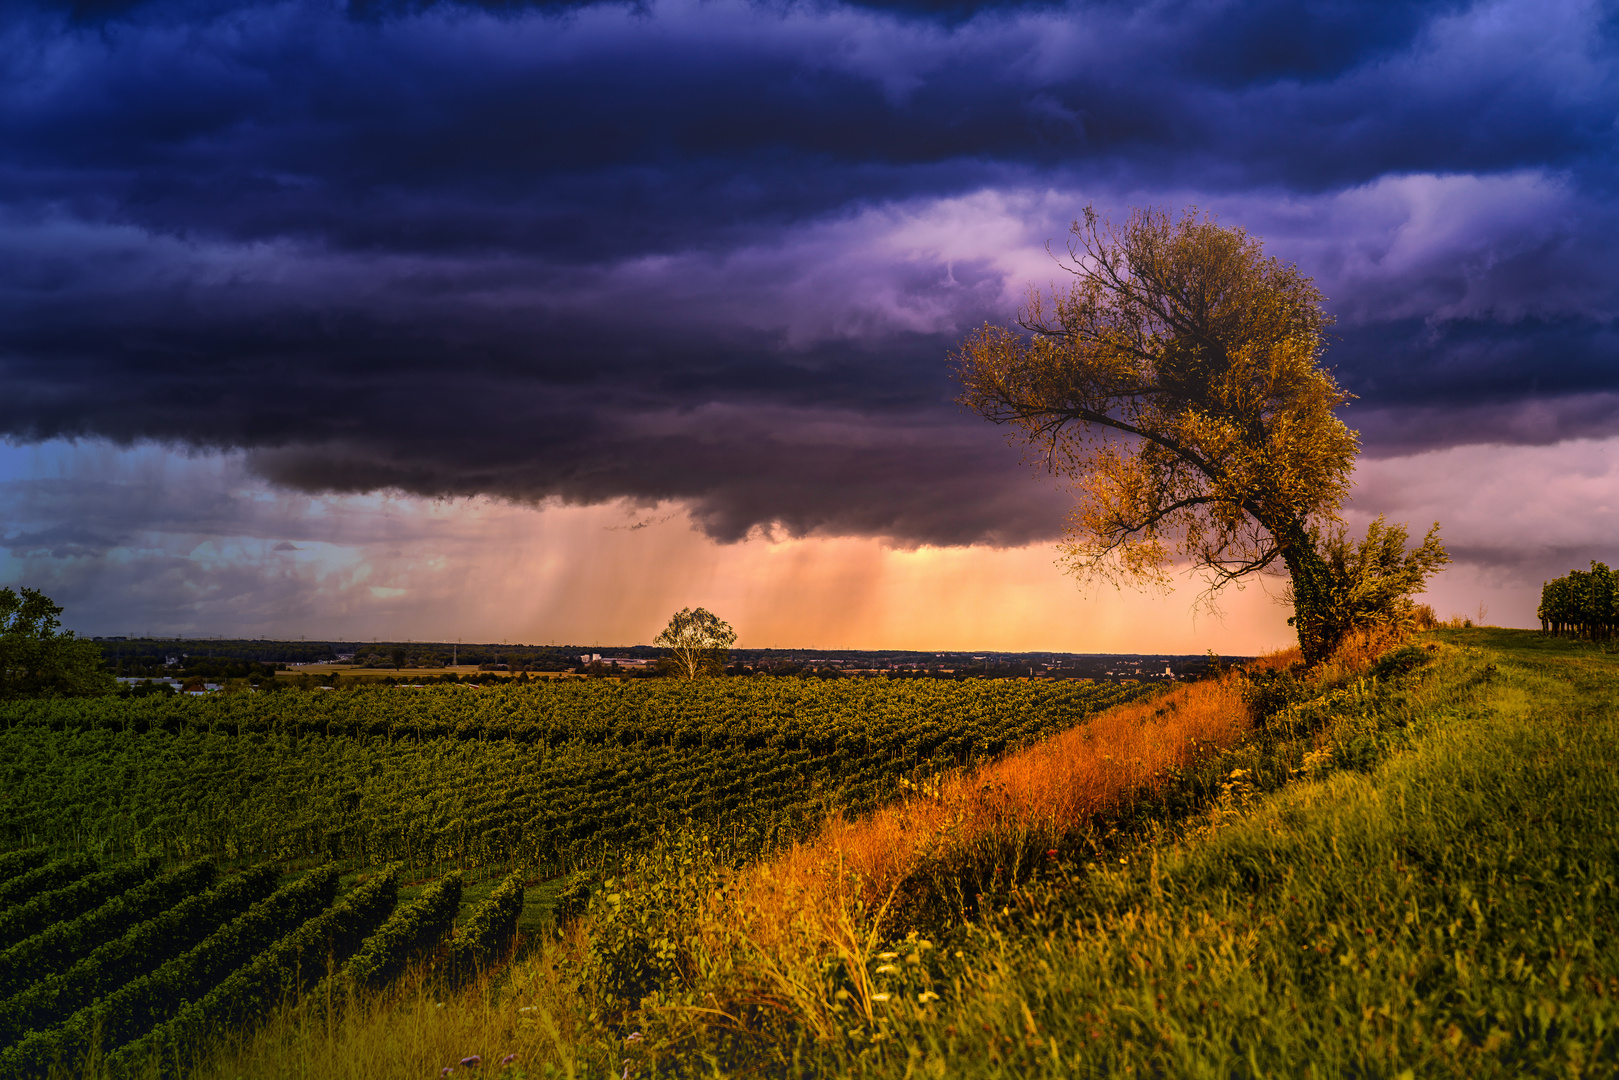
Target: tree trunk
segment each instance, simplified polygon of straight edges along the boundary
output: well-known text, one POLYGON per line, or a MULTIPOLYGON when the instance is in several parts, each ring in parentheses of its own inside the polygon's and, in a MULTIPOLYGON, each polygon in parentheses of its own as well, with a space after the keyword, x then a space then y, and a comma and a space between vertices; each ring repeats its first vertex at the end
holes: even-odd
POLYGON ((1272 528, 1272 532, 1283 544, 1282 557, 1290 573, 1296 614, 1289 621, 1296 629, 1301 650, 1307 663, 1314 664, 1326 659, 1340 643, 1346 630, 1331 568, 1319 554, 1311 538, 1301 524, 1294 523, 1284 529, 1272 528))

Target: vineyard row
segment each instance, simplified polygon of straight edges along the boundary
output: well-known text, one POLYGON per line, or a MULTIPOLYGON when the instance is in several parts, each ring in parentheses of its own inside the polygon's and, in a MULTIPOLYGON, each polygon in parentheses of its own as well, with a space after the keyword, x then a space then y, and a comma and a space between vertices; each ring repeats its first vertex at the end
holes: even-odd
MULTIPOLYGON (((151 860, 102 869, 78 856, 42 863, 37 850, 0 857, 0 886, 13 901, 0 917, 62 905, 63 916, 0 953, 0 1080, 42 1077, 55 1067, 76 1071, 94 1059, 110 1077, 172 1076, 175 1062, 190 1060, 219 1029, 248 1029, 289 998, 305 992, 323 975, 328 998, 382 985, 443 940, 460 905, 461 879, 452 873, 431 885, 414 903, 398 908, 398 867, 385 867, 339 898, 337 869, 328 863, 278 888, 279 868, 267 863, 220 879, 212 863, 192 863, 160 875, 151 860), (85 885, 110 881, 128 886, 106 890, 99 904, 86 903, 85 885)), ((511 876, 463 921, 446 951, 438 974, 451 982, 462 981, 496 958, 512 936, 524 900, 521 879, 511 876)))

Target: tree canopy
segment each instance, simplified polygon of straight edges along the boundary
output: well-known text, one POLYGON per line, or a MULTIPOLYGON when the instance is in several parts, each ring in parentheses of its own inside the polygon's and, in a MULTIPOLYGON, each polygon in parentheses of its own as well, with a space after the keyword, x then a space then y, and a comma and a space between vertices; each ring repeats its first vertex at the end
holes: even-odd
POLYGON ((1301 647, 1311 661, 1326 655, 1365 612, 1348 598, 1381 595, 1397 584, 1407 598, 1446 557, 1433 530, 1415 563, 1400 560, 1398 578, 1378 578, 1395 567, 1383 554, 1392 532, 1384 528, 1374 544, 1378 557, 1353 559, 1358 585, 1346 578, 1350 564, 1324 556, 1349 488, 1359 440, 1336 414, 1351 397, 1321 364, 1329 320, 1315 284, 1291 265, 1265 255, 1258 240, 1189 210, 1177 220, 1158 210, 1136 210, 1122 227, 1113 227, 1088 208, 1073 226, 1064 267, 1074 278, 1065 289, 1032 290, 1015 327, 985 325, 956 354, 963 403, 996 423, 1009 425, 1041 464, 1066 479, 1078 498, 1063 547, 1067 568, 1079 577, 1166 583, 1177 556, 1210 576, 1213 590, 1257 573, 1287 570, 1301 647))
POLYGON ((654 639, 653 644, 670 650, 669 662, 674 674, 682 678, 693 679, 722 672, 731 647, 738 636, 731 626, 705 608, 683 608, 672 616, 667 627, 654 639))
POLYGON ((80 696, 110 692, 116 686, 112 676, 102 670, 102 654, 99 645, 77 639, 72 631, 61 631, 59 617, 63 610, 40 591, 25 587, 18 591, 0 587, 0 699, 39 696, 80 696))

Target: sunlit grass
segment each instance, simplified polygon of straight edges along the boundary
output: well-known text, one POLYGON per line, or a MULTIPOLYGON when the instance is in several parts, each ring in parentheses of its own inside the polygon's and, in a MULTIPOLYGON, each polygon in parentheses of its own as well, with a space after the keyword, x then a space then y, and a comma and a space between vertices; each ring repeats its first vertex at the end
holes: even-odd
POLYGON ((578 1027, 571 994, 544 960, 549 949, 531 950, 525 961, 499 968, 458 991, 447 991, 419 968, 383 994, 345 1001, 305 1001, 287 1005, 266 1028, 241 1039, 223 1035, 207 1061, 197 1063, 195 1075, 216 1080, 383 1080, 400 1077, 438 1077, 448 1068, 452 1075, 494 1077, 573 1076, 579 1073, 574 1047, 587 1036, 578 1027))

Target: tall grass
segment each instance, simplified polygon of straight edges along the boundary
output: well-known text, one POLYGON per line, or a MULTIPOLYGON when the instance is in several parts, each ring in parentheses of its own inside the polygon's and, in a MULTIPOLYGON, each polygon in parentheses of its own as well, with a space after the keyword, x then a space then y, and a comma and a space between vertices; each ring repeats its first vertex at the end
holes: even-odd
POLYGON ((866 903, 878 903, 927 864, 956 863, 972 858, 983 838, 1026 835, 1033 850, 1068 842, 1075 830, 1140 798, 1153 797, 1181 771, 1240 740, 1252 727, 1235 679, 1230 677, 1175 688, 1159 697, 1114 708, 1075 728, 974 771, 913 782, 909 797, 856 821, 832 818, 814 839, 794 846, 759 867, 748 886, 766 907, 774 896, 814 891, 832 868, 857 880, 866 903))
MULTIPOLYGON (((742 1035, 750 1028, 808 1029, 824 1040, 846 1028, 845 1003, 869 1026, 875 1019, 879 989, 868 974, 891 938, 915 929, 932 932, 973 919, 982 904, 1062 858, 1090 855, 1103 846, 1108 828, 1139 806, 1156 802, 1194 770, 1240 741, 1252 727, 1236 675, 1172 689, 1156 698, 1115 708, 1070 731, 970 772, 914 780, 906 797, 860 820, 830 819, 817 836, 696 895, 682 927, 664 929, 687 939, 660 981, 678 991, 660 998, 685 1042, 702 1042, 704 1028, 742 1035)), ((1295 657, 1282 655, 1267 662, 1282 667, 1295 657)), ((669 869, 648 867, 651 876, 667 878, 669 869)))

